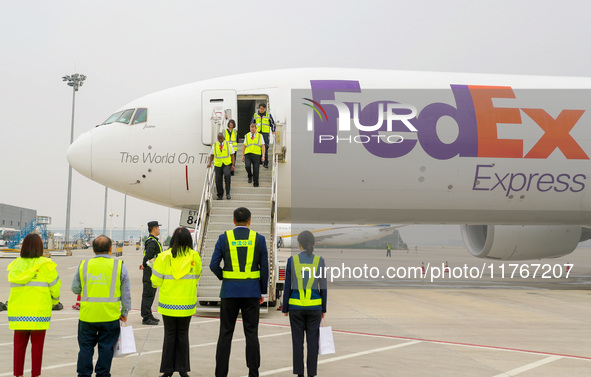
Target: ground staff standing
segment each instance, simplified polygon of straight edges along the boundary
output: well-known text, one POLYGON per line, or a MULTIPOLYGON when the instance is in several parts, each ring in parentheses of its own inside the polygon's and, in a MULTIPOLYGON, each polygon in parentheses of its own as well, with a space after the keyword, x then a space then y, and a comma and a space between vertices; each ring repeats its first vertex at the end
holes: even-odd
POLYGON ((79 351, 77 365, 78 377, 91 377, 93 372, 93 360, 94 348, 98 343, 98 358, 94 371, 97 377, 111 377, 110 371, 114 352, 114 346, 120 334, 120 320, 126 323, 128 312, 131 306, 130 284, 127 270, 121 260, 116 260, 111 257, 112 243, 108 237, 102 235, 93 240, 93 250, 97 256, 87 261, 82 261, 72 283, 72 291, 76 294, 81 294, 78 334, 79 351))
POLYGON ((189 328, 191 317, 196 311, 197 293, 197 284, 201 275, 202 267, 201 259, 198 253, 193 250, 193 242, 191 234, 187 228, 179 227, 173 233, 171 240, 171 248, 160 254, 154 263, 151 280, 155 287, 160 287, 158 307, 158 312, 162 315, 164 324, 164 337, 160 371, 162 373, 161 377, 170 377, 176 370, 183 377, 188 377, 187 373, 190 369, 189 328))
POLYGON ((50 324, 52 307, 59 302, 61 282, 56 269, 56 264, 48 258, 43 257, 43 242, 39 234, 29 234, 24 238, 20 253, 20 257, 10 263, 7 268, 9 272, 8 277, 10 283, 10 292, 8 310, 9 329, 14 330, 14 347, 13 370, 15 376, 23 376, 26 350, 29 338, 31 339, 32 370, 30 374, 34 377, 41 374, 42 359, 45 334, 50 324))
MULTIPOLYGON (((265 144, 269 147, 269 136, 270 132, 275 133, 275 123, 273 118, 269 111, 267 111, 266 103, 260 103, 258 112, 254 114, 251 123, 255 123, 257 127, 257 132, 261 133, 264 139, 265 144)), ((263 151, 264 159, 264 167, 268 169, 268 147, 267 150, 263 151)))
POLYGON ((222 282, 220 294, 221 299, 220 318, 220 331, 217 345, 215 377, 224 377, 228 375, 232 338, 238 314, 241 310, 246 341, 246 359, 250 377, 259 375, 258 371, 260 364, 260 349, 258 337, 259 309, 264 300, 263 295, 267 294, 268 282, 268 257, 265 237, 249 229, 251 221, 251 213, 247 208, 241 207, 234 210, 234 220, 235 228, 220 235, 215 247, 210 264, 210 269, 222 282), (220 266, 223 259, 223 268, 220 266))
POLYGON ((293 360, 293 373, 304 377, 304 354, 303 345, 305 332, 307 347, 307 368, 308 376, 316 376, 317 370, 320 323, 326 312, 327 302, 327 284, 325 276, 316 279, 315 276, 320 276, 320 271, 324 271, 325 264, 323 258, 313 254, 315 239, 314 235, 309 231, 304 231, 298 235, 298 243, 301 252, 297 255, 291 256, 287 261, 282 311, 286 316, 289 314, 292 336, 293 360))
POLYGON ((160 234, 159 224, 158 221, 150 221, 148 224, 149 237, 146 239, 145 244, 144 256, 141 268, 143 269, 143 275, 142 279, 143 287, 141 307, 142 325, 157 325, 160 321, 152 315, 152 307, 157 289, 153 287, 150 279, 152 274, 152 268, 148 265, 148 261, 156 258, 162 251, 162 247, 157 238, 160 234))

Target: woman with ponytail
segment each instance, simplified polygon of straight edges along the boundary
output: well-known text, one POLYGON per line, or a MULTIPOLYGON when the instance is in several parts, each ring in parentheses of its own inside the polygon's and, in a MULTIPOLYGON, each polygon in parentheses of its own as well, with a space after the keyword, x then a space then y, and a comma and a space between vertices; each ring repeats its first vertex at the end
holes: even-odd
POLYGON ((162 314, 164 326, 164 337, 160 371, 162 377, 170 377, 176 371, 183 377, 187 377, 190 370, 189 327, 192 315, 196 313, 196 291, 202 268, 201 258, 197 252, 193 250, 193 242, 192 237, 188 229, 179 226, 173 233, 171 240, 171 248, 159 254, 152 268, 151 280, 154 287, 160 287, 158 307, 158 312, 162 314))
POLYGON ((317 372, 319 337, 319 329, 321 321, 326 313, 327 301, 327 286, 324 261, 322 257, 314 255, 315 236, 309 231, 303 231, 297 237, 300 253, 289 258, 287 263, 283 299, 282 311, 286 317, 289 313, 292 337, 293 359, 293 374, 304 377, 304 332, 306 337, 307 347, 307 376, 315 376, 317 372))

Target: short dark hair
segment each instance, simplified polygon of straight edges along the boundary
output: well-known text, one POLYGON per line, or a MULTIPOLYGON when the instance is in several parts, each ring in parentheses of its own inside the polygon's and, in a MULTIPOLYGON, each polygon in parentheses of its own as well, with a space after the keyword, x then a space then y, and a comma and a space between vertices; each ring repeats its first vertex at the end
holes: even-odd
POLYGON ((24 238, 21 249, 20 256, 23 258, 37 258, 43 256, 43 242, 41 238, 38 234, 34 233, 30 233, 24 238))
POLYGON ((259 108, 262 107, 266 109, 267 107, 265 103, 259 103, 259 108))
POLYGON ((93 244, 92 244, 95 254, 105 253, 109 252, 112 246, 112 242, 110 238, 104 235, 100 235, 93 240, 93 244))
POLYGON ((234 220, 236 223, 245 224, 251 219, 251 212, 245 207, 240 207, 235 210, 233 214, 234 220))
POLYGON ((231 124, 235 125, 234 126, 235 129, 236 127, 236 123, 234 119, 230 119, 228 122, 228 126, 231 124))
POLYGON ((175 259, 178 255, 183 255, 187 253, 187 248, 193 248, 193 240, 190 232, 187 228, 183 227, 178 227, 174 231, 170 242, 172 255, 175 259))

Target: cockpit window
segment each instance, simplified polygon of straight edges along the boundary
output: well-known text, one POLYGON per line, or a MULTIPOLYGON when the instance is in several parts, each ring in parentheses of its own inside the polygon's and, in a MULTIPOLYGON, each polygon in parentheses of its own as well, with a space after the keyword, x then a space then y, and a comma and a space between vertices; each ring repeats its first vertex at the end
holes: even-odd
POLYGON ((147 121, 147 109, 145 108, 139 108, 136 113, 132 122, 132 125, 145 122, 147 121))
POLYGON ((103 123, 103 125, 110 124, 114 122, 122 113, 122 111, 121 111, 112 115, 106 120, 103 123))
POLYGON ((123 111, 123 112, 120 116, 116 121, 116 122, 120 123, 129 124, 135 110, 136 109, 130 109, 123 111))

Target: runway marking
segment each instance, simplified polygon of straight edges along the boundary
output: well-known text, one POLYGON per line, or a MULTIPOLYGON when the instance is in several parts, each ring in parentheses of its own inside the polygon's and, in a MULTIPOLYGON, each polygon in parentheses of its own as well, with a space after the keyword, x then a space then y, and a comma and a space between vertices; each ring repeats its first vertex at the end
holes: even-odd
MULTIPOLYGON (((561 354, 548 352, 527 350, 514 348, 496 346, 482 345, 449 341, 426 339, 387 335, 357 332, 342 330, 335 330, 333 327, 333 333, 337 333, 371 337, 390 339, 406 340, 447 345, 474 348, 479 348, 492 350, 512 352, 532 354, 547 356, 557 356, 563 358, 591 361, 591 357, 573 355, 561 354)), ((260 325, 263 325, 277 327, 290 327, 290 325, 286 324, 262 323, 261 321, 260 325)))
MULTIPOLYGON (((147 355, 157 353, 161 353, 163 349, 158 349, 160 350, 155 350, 138 353, 131 354, 126 356, 126 357, 130 357, 147 355)), ((190 346, 190 348, 197 348, 202 347, 213 346, 217 345, 217 341, 215 342, 214 342, 198 344, 190 346)), ((290 332, 282 332, 284 333, 279 333, 260 336, 258 337, 259 339, 286 335, 292 333, 290 332)), ((244 338, 237 338, 232 340, 232 342, 244 341, 246 339, 244 338)))
MULTIPOLYGON (((422 343, 421 341, 410 341, 405 343, 389 346, 363 351, 358 352, 346 355, 334 357, 327 359, 318 360, 318 364, 323 364, 366 355, 369 354, 386 351, 394 349, 412 345, 422 343)), ((271 375, 278 373, 291 371, 293 370, 293 366, 285 367, 260 373, 260 376, 264 376, 271 375)), ((247 375, 243 377, 248 377, 247 375)))
POLYGON ((494 377, 498 377, 515 376, 523 372, 525 372, 538 367, 555 361, 564 358, 560 356, 551 356, 544 359, 523 366, 494 376, 494 377))
MULTIPOLYGON (((64 336, 56 337, 47 337, 46 340, 66 339, 77 338, 77 334, 73 335, 64 336)), ((163 327, 161 326, 150 326, 148 327, 138 327, 134 328, 134 333, 137 331, 149 330, 154 328, 163 327)), ((219 319, 216 319, 212 320, 203 321, 195 322, 191 322, 190 325, 201 324, 209 323, 214 322, 219 322, 219 319)), ((0 343, 0 347, 3 346, 12 346, 14 342, 11 342, 7 343, 0 343)))

